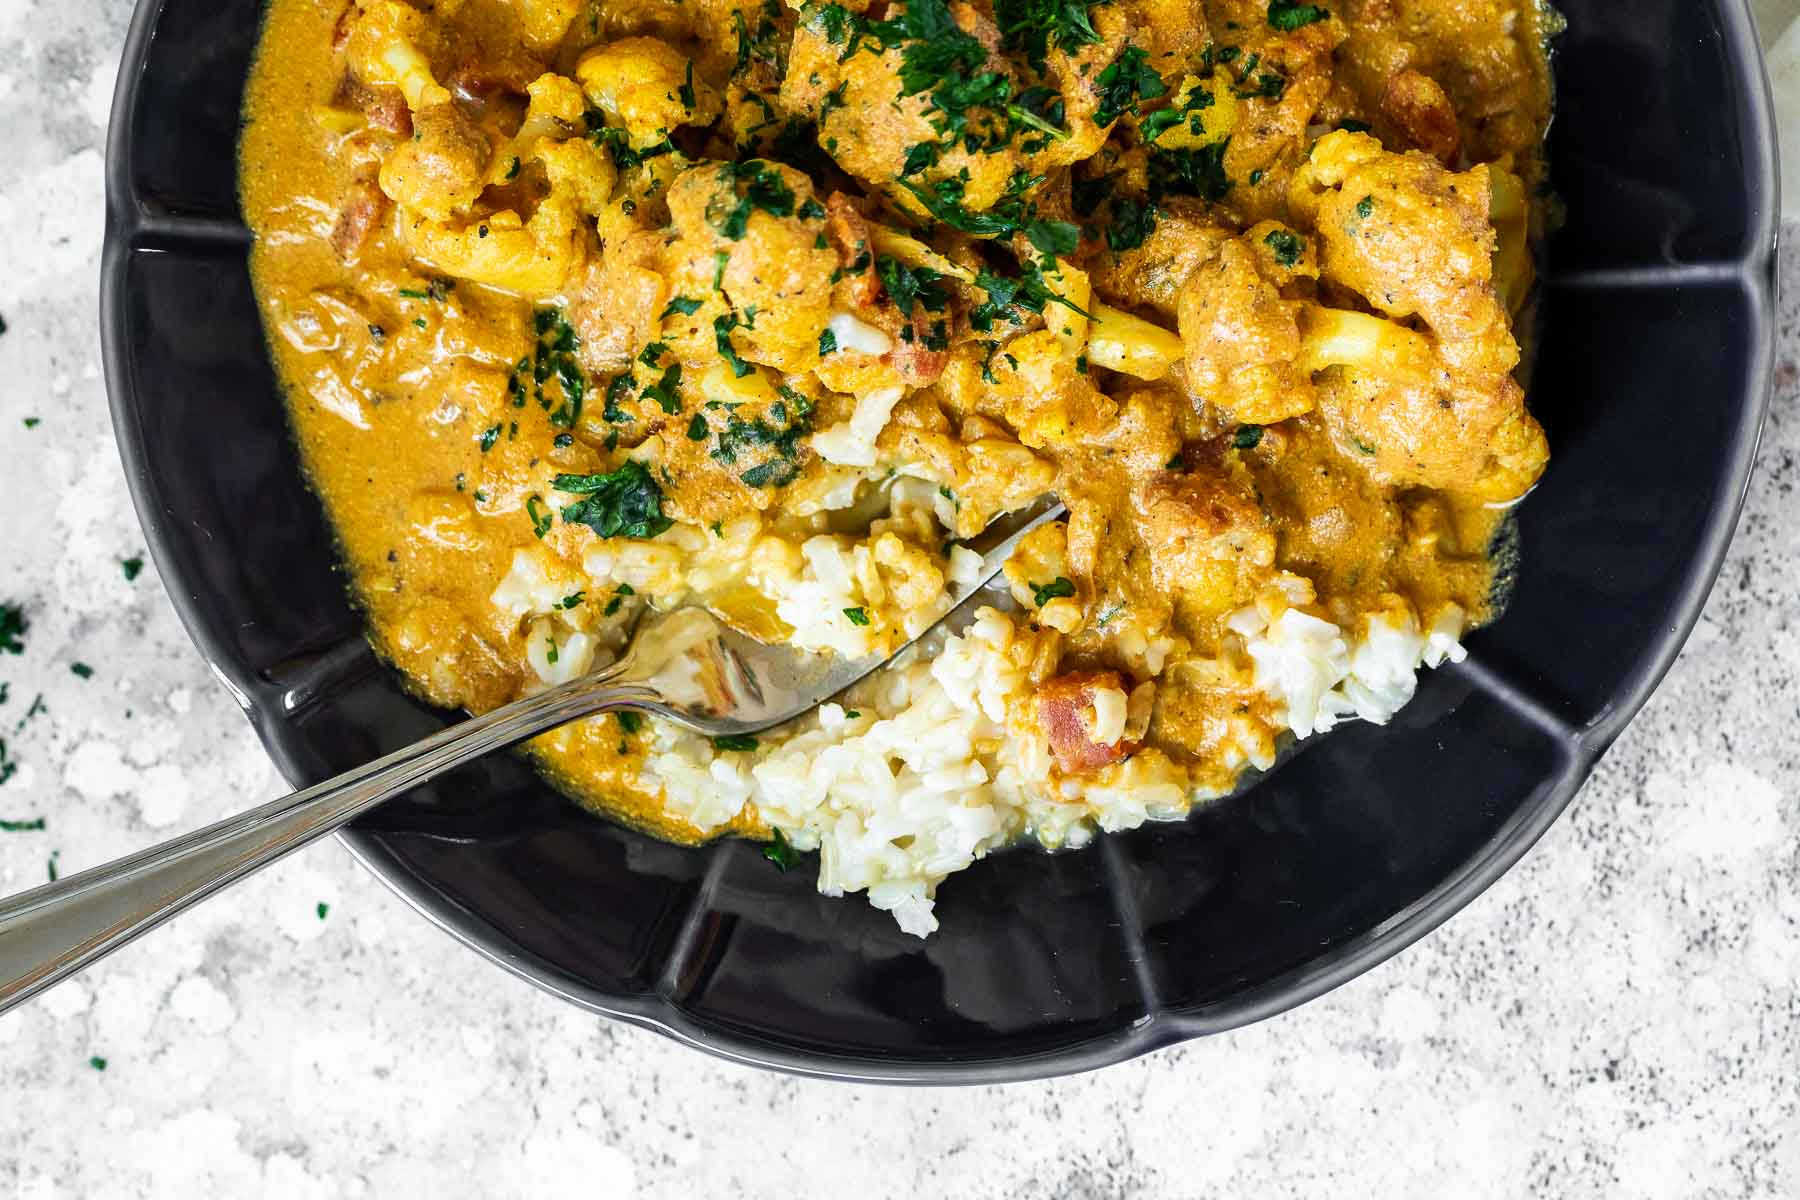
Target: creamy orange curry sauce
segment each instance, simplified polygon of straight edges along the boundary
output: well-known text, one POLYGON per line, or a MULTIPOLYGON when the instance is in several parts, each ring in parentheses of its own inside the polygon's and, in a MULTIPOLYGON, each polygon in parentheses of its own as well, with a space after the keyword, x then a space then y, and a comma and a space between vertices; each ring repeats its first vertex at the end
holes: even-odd
MULTIPOLYGON (((1472 626, 1492 617, 1497 530, 1546 465, 1546 441, 1523 403, 1513 323, 1527 297, 1548 102, 1543 13, 1529 0, 805 0, 273 0, 247 103, 241 177, 260 301, 306 465, 333 519, 377 648, 432 702, 481 712, 544 685, 578 646, 613 654, 642 606, 704 602, 763 638, 810 638, 826 652, 879 652, 903 643, 943 589, 952 542, 1047 493, 1062 498, 1069 516, 1022 550, 1005 577, 1034 637, 1028 668, 1059 776, 1102 770, 1133 754, 1155 753, 1217 787, 1243 766, 1218 748, 1232 719, 1282 720, 1269 696, 1211 672, 1231 618, 1279 577, 1311 581, 1292 602, 1341 625, 1400 602, 1425 619, 1453 604, 1472 626), (808 615, 802 544, 829 532, 857 547, 854 604, 808 615), (1133 696, 1130 735, 1097 741, 1082 703, 1113 687, 1133 696), (898 480, 929 485, 906 519, 870 502, 898 480), (556 603, 506 602, 523 569, 556 603)), ((639 776, 648 730, 606 717, 538 744, 544 766, 585 801, 674 837, 696 836, 639 776)), ((728 828, 759 828, 748 808, 728 828)))

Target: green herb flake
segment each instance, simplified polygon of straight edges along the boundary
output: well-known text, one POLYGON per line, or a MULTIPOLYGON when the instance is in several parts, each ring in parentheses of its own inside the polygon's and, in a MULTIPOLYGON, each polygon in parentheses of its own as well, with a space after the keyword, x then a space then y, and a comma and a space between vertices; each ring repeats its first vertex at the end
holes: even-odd
POLYGON ((1259 445, 1264 435, 1264 427, 1256 424, 1240 424, 1233 434, 1232 445, 1236 448, 1242 450, 1253 449, 1259 445))
POLYGON ((1035 606, 1041 608, 1051 599, 1073 597, 1075 594, 1075 586, 1068 578, 1059 576, 1047 584, 1029 584, 1032 591, 1035 606))
POLYGON ((502 424, 495 424, 481 433, 477 439, 480 450, 484 453, 490 451, 496 442, 502 430, 502 424))
POLYGON ((780 871, 785 873, 799 863, 799 853, 787 840, 779 829, 772 829, 772 840, 762 847, 762 855, 780 871))
POLYGON ((644 718, 642 714, 634 711, 619 710, 615 711, 614 715, 623 732, 628 735, 637 733, 642 727, 644 718))
POLYGON ((716 749, 723 752, 754 752, 760 744, 756 737, 748 735, 724 735, 712 738, 713 745, 716 749))
POLYGON ((95 1055, 90 1057, 88 1064, 91 1068, 97 1071, 106 1071, 108 1064, 108 1060, 104 1057, 95 1055))
POLYGON ((0 603, 0 652, 10 653, 16 655, 22 653, 24 646, 23 637, 30 625, 21 605, 0 603))
POLYGON ((1117 58, 1096 76, 1095 83, 1100 98, 1092 120, 1098 125, 1109 125, 1125 113, 1138 111, 1139 101, 1158 98, 1165 94, 1166 86, 1158 73, 1150 66, 1148 53, 1136 45, 1127 45, 1117 58))
POLYGON ((1292 32, 1307 25, 1327 19, 1330 14, 1323 8, 1313 5, 1298 3, 1293 0, 1270 0, 1267 10, 1267 25, 1281 32, 1292 32))
POLYGON ((828 327, 821 331, 818 341, 818 352, 821 357, 828 356, 838 350, 838 343, 835 331, 828 327))
POLYGON ((703 300, 684 296, 677 296, 671 299, 659 318, 660 320, 676 314, 691 316, 703 306, 703 300))
POLYGON ((46 819, 41 817, 26 819, 0 819, 0 832, 26 832, 41 831, 46 828, 46 819))
POLYGON ((1373 195, 1367 195, 1355 205, 1354 210, 1357 219, 1366 219, 1372 215, 1374 208, 1373 195))
POLYGON ((330 908, 329 904, 325 902, 318 902, 315 907, 316 915, 319 920, 324 920, 327 918, 330 908))
POLYGON ((670 528, 674 522, 662 514, 663 493, 659 485, 642 463, 630 459, 613 473, 582 475, 557 475, 552 484, 560 492, 583 495, 583 499, 562 509, 564 524, 586 524, 600 537, 653 538, 670 528))
POLYGON ((1269 233, 1263 241, 1269 246, 1277 263, 1285 267, 1293 267, 1299 262, 1304 250, 1304 240, 1298 235, 1286 229, 1277 229, 1269 233))
POLYGON ((41 419, 37 417, 27 417, 23 419, 23 426, 28 430, 37 428, 41 423, 41 419))
POLYGON ((678 96, 684 107, 691 111, 696 107, 696 95, 693 83, 693 63, 691 58, 687 64, 685 80, 678 90, 678 96))
POLYGON ((120 566, 124 577, 127 582, 135 581, 144 568, 144 558, 140 555, 135 555, 130 557, 120 560, 120 566))
POLYGON ((855 626, 866 627, 872 623, 864 607, 851 607, 842 610, 846 618, 855 626))
POLYGON ((697 412, 692 416, 686 431, 687 439, 694 441, 703 441, 707 439, 710 433, 710 428, 703 414, 697 412))
POLYGON ((77 661, 70 664, 71 673, 84 680, 91 679, 95 673, 94 668, 83 662, 77 661))
POLYGON ((538 494, 534 493, 527 499, 525 507, 532 524, 532 529, 535 536, 540 539, 544 538, 554 524, 554 515, 538 494))

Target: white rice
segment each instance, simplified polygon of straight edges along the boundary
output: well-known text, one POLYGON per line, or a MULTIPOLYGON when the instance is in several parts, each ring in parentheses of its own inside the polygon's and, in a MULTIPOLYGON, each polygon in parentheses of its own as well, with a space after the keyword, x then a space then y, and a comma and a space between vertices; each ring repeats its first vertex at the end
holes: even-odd
MULTIPOLYGON (((913 935, 935 931, 934 895, 941 880, 1023 835, 1050 845, 1082 846, 1097 830, 1116 831, 1184 814, 1223 791, 1151 747, 1082 777, 1061 775, 1038 723, 1030 666, 1051 631, 1025 626, 997 607, 985 607, 959 636, 932 635, 838 702, 759 738, 754 752, 719 751, 710 740, 655 718, 640 783, 660 793, 665 809, 704 832, 718 829, 751 809, 799 849, 820 851, 819 890, 829 896, 860 891, 913 935)), ((754 517, 709 540, 679 527, 655 541, 607 543, 588 553, 586 580, 572 580, 549 554, 521 551, 492 601, 528 623, 530 663, 544 686, 575 676, 622 642, 626 613, 603 622, 558 603, 579 585, 605 593, 623 581, 664 607, 702 595, 708 585, 746 578, 770 596, 800 645, 856 656, 923 629, 948 609, 948 583, 972 578, 980 559, 964 549, 926 567, 909 560, 905 531, 930 512, 930 485, 904 479, 893 485, 890 512, 863 539, 821 534, 796 547, 761 532, 754 517), (867 612, 866 627, 843 616, 854 607, 867 612)), ((1450 604, 1424 618, 1397 595, 1343 627, 1320 615, 1309 580, 1283 573, 1227 622, 1231 632, 1218 658, 1181 664, 1212 683, 1262 692, 1275 708, 1275 725, 1249 714, 1234 718, 1220 753, 1224 769, 1272 766, 1280 727, 1306 738, 1352 717, 1383 724, 1413 696, 1418 668, 1462 659, 1463 611, 1450 604)), ((1092 694, 1089 718, 1097 742, 1143 734, 1154 688, 1143 684, 1130 693, 1106 686, 1092 694)), ((1139 677, 1159 672, 1175 642, 1165 633, 1121 627, 1114 638, 1139 677)))

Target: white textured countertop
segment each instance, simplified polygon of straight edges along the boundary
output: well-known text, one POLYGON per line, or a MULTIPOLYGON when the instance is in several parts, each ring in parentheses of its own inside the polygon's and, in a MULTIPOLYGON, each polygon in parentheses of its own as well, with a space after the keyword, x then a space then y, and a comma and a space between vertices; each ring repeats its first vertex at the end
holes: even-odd
MULTIPOLYGON (((1800 260, 1787 261, 1774 411, 1743 526, 1702 622, 1673 673, 1564 818, 1518 868, 1448 925, 1400 957, 1319 1001, 1265 1024, 1075 1079, 961 1091, 859 1089, 751 1072, 579 1012, 490 967, 409 912, 333 842, 316 845, 0 1021, 0 1196, 500 1196, 559 1193, 606 1197, 1186 1197, 1578 1195, 1723 1196, 1800 1194, 1800 628, 1800 566, 1794 517, 1800 473, 1800 260)), ((0 657, 0 729, 18 773, 0 787, 0 820, 45 816, 43 831, 0 833, 0 894, 106 859, 279 793, 283 787, 235 707, 186 641, 151 569, 128 582, 119 563, 143 552, 107 422, 95 327, 104 124, 128 7, 122 0, 0 0, 0 226, 6 237, 0 275, 0 503, 9 530, 0 599, 27 603, 32 624, 23 655, 0 657), (49 710, 14 730, 38 692, 49 710)))

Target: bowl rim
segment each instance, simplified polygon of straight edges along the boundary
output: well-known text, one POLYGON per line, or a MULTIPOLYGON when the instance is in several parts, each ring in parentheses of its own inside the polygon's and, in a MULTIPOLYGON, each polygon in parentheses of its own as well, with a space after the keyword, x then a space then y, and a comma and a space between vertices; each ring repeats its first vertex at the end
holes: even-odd
MULTIPOLYGON (((1725 52, 1746 92, 1743 150, 1750 217, 1746 248, 1735 261, 1709 265, 1721 279, 1738 280, 1750 294, 1746 391, 1722 475, 1729 493, 1710 513, 1696 554, 1672 609, 1672 620, 1652 651, 1622 678, 1608 713, 1570 736, 1570 752, 1554 779, 1454 873, 1381 925, 1247 991, 1195 1011, 1158 1010, 1130 1024, 1046 1051, 1000 1059, 962 1056, 927 1062, 804 1051, 695 1016, 660 994, 628 995, 600 991, 538 958, 508 949, 484 920, 427 886, 374 836, 351 828, 336 834, 353 856, 408 906, 483 958, 553 995, 599 1015, 631 1023, 725 1060, 801 1076, 859 1083, 966 1084, 1023 1081, 1099 1069, 1172 1044, 1245 1026, 1307 1003, 1398 954, 1456 914, 1521 859, 1570 804, 1594 765, 1644 705, 1680 653, 1710 594, 1742 511, 1772 393, 1775 259, 1778 236, 1779 192, 1771 92, 1748 0, 1716 0, 1725 52)), ((238 665, 220 633, 202 615, 198 597, 168 584, 183 580, 164 529, 164 514, 150 484, 122 312, 123 284, 133 238, 146 232, 173 235, 216 223, 155 210, 136 201, 130 175, 131 132, 151 41, 168 0, 139 0, 124 43, 106 138, 106 217, 99 297, 103 367, 115 437, 133 505, 164 589, 188 636, 242 710, 286 779, 300 778, 299 765, 273 735, 267 713, 254 701, 262 686, 238 665)), ((1510 685, 1490 677, 1488 687, 1511 692, 1510 685)))

